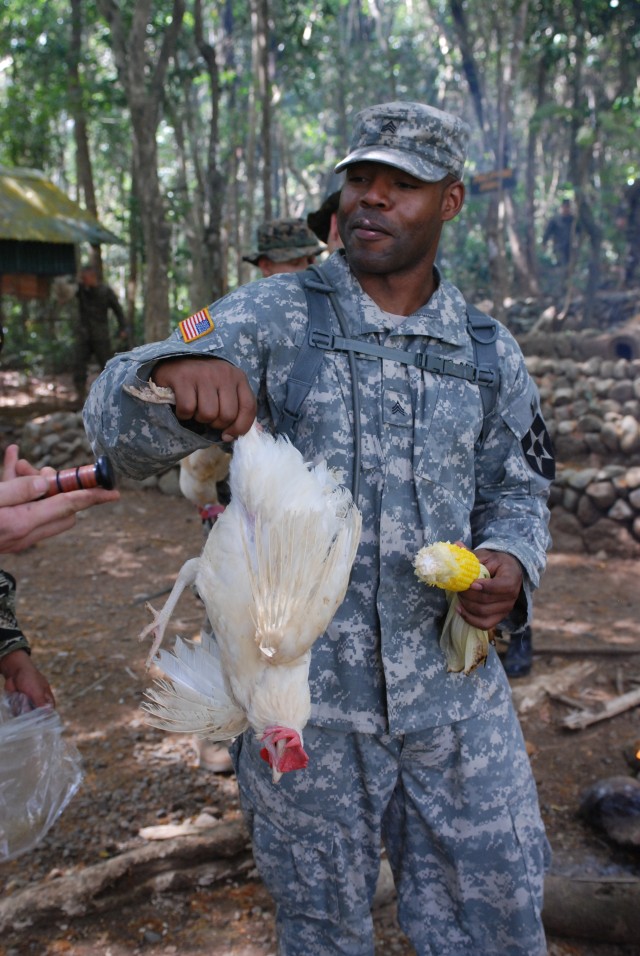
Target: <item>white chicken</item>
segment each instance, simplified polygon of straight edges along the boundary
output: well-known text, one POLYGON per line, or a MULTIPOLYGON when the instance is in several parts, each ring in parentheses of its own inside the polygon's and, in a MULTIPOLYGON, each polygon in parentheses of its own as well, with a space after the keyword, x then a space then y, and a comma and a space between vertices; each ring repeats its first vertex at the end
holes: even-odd
POLYGON ((178 639, 173 654, 161 649, 155 661, 168 677, 147 692, 146 710, 149 722, 161 728, 195 733, 213 740, 230 739, 250 726, 263 743, 262 757, 271 765, 274 783, 285 772, 305 767, 309 761, 303 747, 302 732, 310 713, 309 669, 312 644, 326 629, 343 599, 360 538, 361 516, 348 490, 338 483, 323 462, 310 468, 287 438, 274 437, 255 426, 236 442, 230 468, 231 501, 212 528, 201 556, 184 563, 166 604, 140 636, 156 636, 148 660, 153 659, 183 588, 193 584, 204 602, 216 639, 204 638, 200 645, 178 639))
POLYGON ((179 486, 183 496, 196 505, 203 522, 206 522, 209 529, 223 510, 227 502, 221 499, 221 487, 228 475, 231 454, 219 446, 214 445, 195 451, 180 462, 179 486))

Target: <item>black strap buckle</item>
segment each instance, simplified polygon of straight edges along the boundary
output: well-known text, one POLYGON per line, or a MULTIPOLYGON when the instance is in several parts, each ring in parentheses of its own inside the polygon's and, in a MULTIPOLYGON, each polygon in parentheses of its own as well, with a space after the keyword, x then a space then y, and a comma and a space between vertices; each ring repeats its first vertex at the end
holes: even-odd
POLYGON ((325 350, 331 350, 334 348, 335 340, 335 336, 333 333, 327 332, 317 329, 310 330, 309 340, 310 344, 314 347, 325 350))
POLYGON ((497 374, 496 369, 489 366, 478 366, 474 369, 476 373, 475 380, 476 383, 483 386, 494 386, 497 381, 497 374))

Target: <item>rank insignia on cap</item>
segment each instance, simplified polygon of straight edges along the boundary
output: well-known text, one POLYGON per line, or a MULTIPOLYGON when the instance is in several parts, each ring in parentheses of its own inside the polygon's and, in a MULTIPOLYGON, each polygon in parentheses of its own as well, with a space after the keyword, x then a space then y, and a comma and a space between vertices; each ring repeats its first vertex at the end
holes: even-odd
POLYGON ((200 338, 212 331, 215 327, 213 321, 207 308, 205 308, 179 323, 179 329, 185 343, 188 343, 200 338))
POLYGON ((529 430, 521 442, 525 457, 532 470, 543 477, 552 480, 555 476, 555 458, 551 439, 540 414, 536 414, 529 430))

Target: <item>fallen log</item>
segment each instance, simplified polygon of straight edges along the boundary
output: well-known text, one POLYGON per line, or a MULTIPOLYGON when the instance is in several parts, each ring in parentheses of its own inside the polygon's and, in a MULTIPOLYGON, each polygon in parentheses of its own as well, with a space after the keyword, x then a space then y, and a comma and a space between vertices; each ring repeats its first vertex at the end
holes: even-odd
POLYGON ((217 822, 215 826, 198 834, 166 840, 156 840, 124 852, 110 859, 53 880, 32 885, 0 901, 0 933, 64 917, 78 917, 103 912, 159 893, 211 885, 219 881, 247 873, 253 866, 248 834, 243 822, 239 821, 217 822))
POLYGON ((544 905, 542 916, 547 935, 575 939, 587 939, 596 942, 625 943, 637 943, 640 938, 640 879, 578 879, 548 874, 545 881, 544 905))
MULTIPOLYGON (((548 936, 572 939, 588 939, 594 942, 635 943, 640 939, 640 879, 576 879, 549 873, 545 879, 543 914, 543 923, 548 936)), ((388 862, 383 859, 373 907, 391 903, 395 896, 393 880, 388 862)))
POLYGON ((572 685, 581 683, 596 670, 596 664, 588 661, 568 665, 561 669, 537 676, 511 688, 514 704, 519 714, 524 714, 536 707, 549 695, 564 694, 572 685))
POLYGON ((562 725, 572 730, 581 729, 624 712, 640 704, 640 687, 636 689, 606 702, 596 709, 575 711, 562 719, 562 725))

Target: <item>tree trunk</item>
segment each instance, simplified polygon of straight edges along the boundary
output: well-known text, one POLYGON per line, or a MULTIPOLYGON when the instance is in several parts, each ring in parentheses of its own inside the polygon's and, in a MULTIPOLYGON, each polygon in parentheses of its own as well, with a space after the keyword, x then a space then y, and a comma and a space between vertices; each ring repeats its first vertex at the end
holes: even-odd
MULTIPOLYGON (((492 125, 482 82, 482 72, 477 68, 473 37, 468 20, 468 9, 461 0, 448 0, 457 43, 462 59, 462 65, 478 121, 483 134, 485 155, 494 157, 494 169, 501 170, 508 164, 510 131, 513 118, 514 91, 523 49, 529 0, 518 0, 514 10, 492 8, 489 12, 489 35, 495 48, 497 103, 495 119, 492 125), (505 36, 502 29, 506 23, 510 26, 511 36, 505 36)), ((505 239, 508 220, 506 203, 501 179, 499 189, 489 200, 486 225, 489 269, 492 282, 493 311, 497 318, 504 318, 504 304, 508 291, 508 268, 505 239)), ((527 270, 522 265, 522 257, 518 245, 515 250, 522 276, 527 276, 527 270)), ((491 42, 487 40, 483 51, 486 58, 490 52, 491 42)), ((512 239, 517 237, 512 230, 512 239)))
POLYGON ((526 198, 526 223, 525 256, 531 282, 531 288, 534 295, 540 294, 540 289, 537 241, 535 226, 537 157, 539 141, 539 125, 537 121, 537 116, 547 101, 547 85, 549 70, 549 60, 546 50, 543 51, 537 66, 535 88, 535 110, 533 119, 528 125, 526 155, 526 171, 525 176, 526 198))
POLYGON ((582 228, 588 235, 590 248, 588 266, 587 286, 585 290, 584 313, 584 323, 586 327, 590 326, 593 318, 596 300, 596 294, 600 284, 601 260, 602 230, 595 220, 590 204, 582 191, 578 197, 578 222, 582 228))
MULTIPOLYGON (((76 167, 79 189, 83 197, 86 209, 98 220, 98 213, 90 152, 80 76, 80 65, 82 58, 82 0, 71 0, 71 35, 68 64, 69 78, 69 97, 74 123, 74 136, 76 151, 76 167)), ((95 244, 92 248, 92 263, 96 268, 99 279, 103 280, 103 266, 100 246, 95 244)))
MULTIPOLYGON (((195 38, 200 54, 206 64, 211 105, 209 124, 207 159, 204 177, 204 182, 200 184, 203 192, 203 226, 202 239, 205 252, 204 277, 206 284, 204 301, 215 301, 224 295, 226 290, 223 265, 222 236, 222 200, 224 179, 218 165, 220 82, 218 65, 215 48, 205 39, 201 5, 201 0, 196 0, 194 15, 195 38)), ((197 155, 196 148, 193 155, 197 155)))
POLYGON ((256 18, 255 16, 256 32, 255 39, 257 52, 256 69, 258 96, 261 106, 261 114, 262 183, 264 220, 269 220, 273 218, 273 176, 271 86, 269 64, 269 0, 252 0, 255 4, 256 18))
POLYGON ((186 141, 183 115, 188 113, 191 108, 188 90, 185 90, 184 103, 180 103, 172 112, 171 121, 174 129, 177 153, 176 160, 176 190, 185 197, 186 207, 184 214, 184 232, 189 251, 190 266, 189 287, 189 302, 195 307, 210 302, 205 258, 206 250, 204 241, 205 229, 205 197, 201 176, 196 175, 196 186, 194 190, 190 189, 187 167, 188 146, 186 141))
POLYGON ((133 169, 140 210, 146 260, 144 282, 144 330, 145 342, 165 338, 169 331, 170 308, 169 300, 170 232, 166 219, 164 197, 160 186, 156 139, 164 93, 164 84, 169 61, 174 54, 185 8, 185 0, 173 0, 172 14, 165 32, 154 64, 147 58, 146 49, 147 30, 151 11, 151 0, 136 0, 131 26, 126 30, 117 0, 97 0, 98 7, 110 27, 112 47, 119 78, 125 92, 131 116, 133 169))
POLYGON ((163 339, 168 335, 170 315, 169 296, 170 230, 166 218, 164 197, 161 190, 158 172, 156 139, 157 121, 147 106, 146 97, 134 97, 134 102, 130 102, 133 137, 133 159, 140 211, 145 253, 145 270, 143 286, 144 302, 144 337, 147 342, 163 339))
POLYGON ((535 272, 531 270, 526 251, 526 244, 523 248, 516 226, 518 216, 510 193, 504 192, 507 234, 516 281, 516 294, 520 296, 533 296, 539 293, 535 272))

